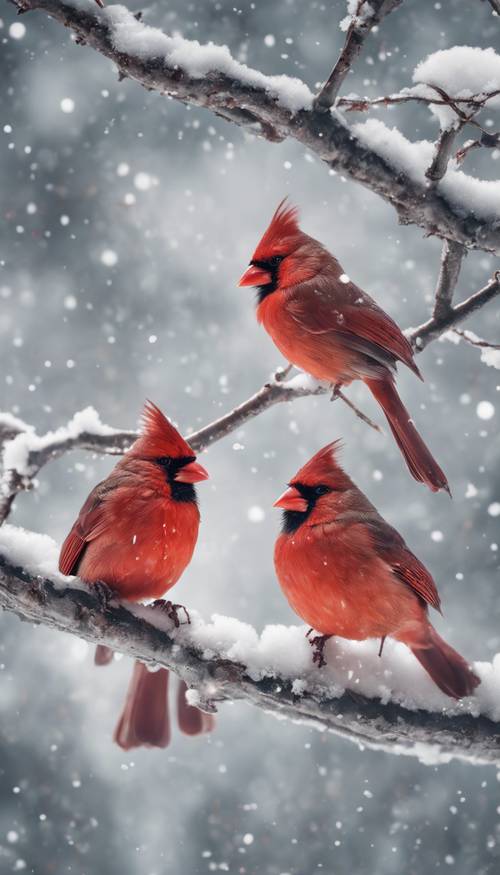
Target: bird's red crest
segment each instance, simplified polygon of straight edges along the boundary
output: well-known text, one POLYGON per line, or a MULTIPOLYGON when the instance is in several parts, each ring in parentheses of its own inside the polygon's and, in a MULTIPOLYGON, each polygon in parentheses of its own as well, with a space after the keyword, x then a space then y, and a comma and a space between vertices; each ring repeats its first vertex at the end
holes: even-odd
POLYGON ((340 485, 347 486, 350 480, 338 463, 337 458, 337 454, 342 448, 342 440, 337 440, 328 444, 317 452, 297 473, 290 484, 298 483, 311 486, 318 485, 324 483, 334 485, 340 485))
POLYGON ((130 452, 136 455, 151 457, 157 457, 168 456, 176 458, 188 457, 197 455, 174 426, 154 403, 148 400, 145 404, 141 417, 141 435, 133 446, 130 452))
POLYGON ((275 254, 283 254, 283 250, 287 251, 295 246, 300 238, 301 233, 298 222, 299 218, 299 212, 297 207, 288 205, 286 197, 278 206, 267 229, 261 239, 253 255, 253 260, 264 260, 275 254))

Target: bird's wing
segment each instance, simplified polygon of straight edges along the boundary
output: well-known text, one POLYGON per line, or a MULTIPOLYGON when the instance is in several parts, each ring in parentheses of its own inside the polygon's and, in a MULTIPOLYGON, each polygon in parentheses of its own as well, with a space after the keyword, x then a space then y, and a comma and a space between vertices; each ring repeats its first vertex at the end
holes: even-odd
POLYGON ((343 284, 338 280, 331 280, 328 284, 313 280, 301 284, 299 289, 291 294, 286 304, 287 309, 290 314, 307 333, 322 334, 332 331, 356 341, 358 349, 366 345, 365 353, 369 356, 383 360, 388 358, 402 361, 420 377, 420 372, 414 361, 411 345, 396 323, 365 293, 351 282, 343 284))
POLYGON ((106 517, 105 510, 106 498, 111 489, 104 480, 92 490, 82 508, 77 519, 65 540, 62 546, 59 559, 59 569, 62 574, 68 575, 77 573, 78 567, 88 542, 102 534, 110 524, 106 517))
POLYGON ((426 602, 437 610, 441 611, 440 599, 433 578, 422 563, 408 548, 400 534, 378 515, 365 521, 372 537, 373 545, 379 557, 391 567, 394 574, 426 602))

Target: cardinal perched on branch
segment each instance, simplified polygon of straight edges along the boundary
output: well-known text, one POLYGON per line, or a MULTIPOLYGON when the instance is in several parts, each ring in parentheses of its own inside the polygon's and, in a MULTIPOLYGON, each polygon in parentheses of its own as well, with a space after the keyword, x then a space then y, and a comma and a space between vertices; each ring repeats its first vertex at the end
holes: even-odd
POLYGON ((464 659, 441 638, 428 619, 428 604, 440 612, 440 600, 432 576, 407 547, 402 537, 379 514, 375 508, 341 468, 336 459, 338 441, 323 448, 299 470, 275 505, 284 510, 282 531, 275 545, 275 567, 280 584, 291 606, 302 619, 321 634, 310 641, 315 650, 313 659, 320 666, 325 664, 323 649, 328 638, 334 635, 356 640, 380 638, 382 647, 386 636, 391 636, 409 647, 439 688, 447 695, 457 699, 471 694, 479 681, 464 659))
MULTIPOLYGON (((106 595, 108 590, 131 602, 152 599, 179 625, 179 607, 161 598, 177 581, 191 560, 197 539, 200 518, 194 484, 208 478, 207 472, 198 462, 190 446, 153 403, 147 402, 144 409, 141 435, 107 478, 90 493, 61 549, 59 568, 62 573, 78 575, 82 580, 95 585, 106 595)), ((115 731, 114 740, 125 750, 139 746, 167 747, 170 739, 170 723, 168 709, 168 670, 162 669, 151 673, 143 663, 136 662, 124 709, 115 731)), ((190 735, 209 730, 213 727, 213 718, 186 704, 183 684, 178 701, 179 726, 190 735)), ((96 650, 96 663, 103 664, 112 658, 111 649, 101 646, 96 650)))
POLYGON ((425 483, 432 490, 449 489, 446 477, 418 433, 396 390, 394 378, 397 362, 402 361, 422 380, 409 342, 395 323, 368 295, 351 282, 336 259, 318 242, 301 231, 298 224, 298 210, 281 202, 250 261, 250 266, 240 279, 239 286, 254 286, 258 288, 257 317, 288 361, 320 380, 329 382, 337 389, 359 378, 364 381, 382 408, 398 445, 414 478, 425 483))

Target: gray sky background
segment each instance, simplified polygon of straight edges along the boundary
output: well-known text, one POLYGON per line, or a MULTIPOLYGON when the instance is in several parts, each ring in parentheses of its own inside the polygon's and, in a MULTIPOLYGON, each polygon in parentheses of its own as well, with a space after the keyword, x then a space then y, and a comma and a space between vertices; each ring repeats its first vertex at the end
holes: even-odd
MULTIPOLYGON (((14 12, 6 3, 1 10, 0 162, 2 181, 2 231, 0 243, 0 408, 20 415, 43 432, 91 403, 111 426, 135 427, 144 398, 150 397, 187 431, 211 420, 255 391, 282 360, 254 317, 253 292, 235 285, 279 200, 286 194, 301 207, 303 227, 333 250, 347 272, 405 328, 427 318, 439 265, 440 245, 413 227, 399 228, 394 211, 369 192, 329 170, 295 143, 272 144, 251 138, 202 110, 188 109, 127 81, 120 83, 111 64, 88 49, 73 46, 63 28, 37 13, 22 17, 27 33, 18 41, 8 35, 14 12)), ((122 753, 110 740, 131 667, 126 659, 97 671, 84 643, 2 616, 0 680, 0 872, 168 875, 225 871, 247 875, 307 875, 351 870, 359 875, 496 872, 499 864, 499 785, 495 769, 453 764, 436 768, 383 753, 361 751, 338 738, 275 719, 241 704, 222 708, 216 733, 199 741, 175 735, 168 751, 122 753)), ((296 622, 275 581, 271 558, 280 515, 270 507, 298 466, 325 442, 343 436, 345 468, 435 575, 446 615, 435 624, 468 658, 490 658, 499 648, 498 521, 486 509, 500 498, 498 419, 500 373, 481 364, 477 349, 434 342, 419 359, 426 384, 401 371, 399 389, 449 478, 455 500, 433 495, 410 479, 391 438, 374 434, 339 402, 309 398, 268 412, 202 456, 212 479, 199 487, 202 521, 195 559, 174 592, 176 599, 203 612, 234 615, 261 628, 268 622, 296 622), (496 405, 495 416, 485 423, 475 409, 484 399, 496 405), (257 506, 265 512, 262 522, 249 522, 248 509, 257 506)), ((189 37, 227 43, 236 57, 268 73, 291 72, 313 86, 327 74, 343 37, 336 23, 345 15, 344 2, 179 2, 148 4, 145 20, 189 37)), ((372 37, 343 90, 378 96, 410 84, 413 66, 430 52, 456 44, 498 46, 499 26, 487 3, 407 1, 372 37)), ((75 453, 45 468, 36 492, 18 497, 11 521, 63 539, 90 488, 110 470, 111 460, 75 453)), ((436 124, 425 107, 413 106, 379 113, 413 139, 436 136, 436 124)), ((499 263, 483 253, 468 255, 457 292, 459 298, 481 287, 499 263)), ((500 322, 498 304, 471 320, 470 327, 498 343, 500 322)), ((467 171, 489 178, 498 176, 498 155, 489 152, 469 157, 467 171)), ((349 393, 372 417, 381 418, 362 385, 349 393)))

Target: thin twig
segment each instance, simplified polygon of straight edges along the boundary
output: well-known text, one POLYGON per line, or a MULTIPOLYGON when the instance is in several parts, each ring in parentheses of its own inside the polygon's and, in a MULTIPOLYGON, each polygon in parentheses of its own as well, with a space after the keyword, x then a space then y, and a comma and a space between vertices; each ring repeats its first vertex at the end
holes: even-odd
POLYGON ((393 702, 382 703, 379 699, 369 699, 348 690, 339 697, 333 697, 321 677, 300 696, 289 679, 277 675, 256 680, 250 676, 245 665, 218 655, 208 655, 196 639, 196 632, 185 626, 181 637, 158 623, 158 614, 152 609, 133 607, 114 599, 105 609, 90 587, 69 584, 63 585, 20 569, 0 553, 0 607, 31 623, 44 624, 50 628, 76 635, 93 644, 101 644, 146 663, 168 668, 199 692, 201 707, 213 711, 216 702, 239 700, 299 723, 303 721, 360 744, 398 754, 421 756, 425 748, 432 757, 457 758, 474 763, 500 763, 500 725, 483 716, 474 717, 469 714, 448 714, 443 710, 432 712, 407 709, 393 702))
POLYGON ((347 405, 355 414, 359 419, 379 433, 383 433, 383 429, 358 408, 354 404, 341 390, 336 390, 336 396, 342 399, 347 405))
POLYGON ((453 331, 455 334, 471 345, 475 347, 486 348, 496 350, 500 350, 500 344, 496 344, 477 337, 470 332, 461 330, 455 328, 453 331))
POLYGON ((344 45, 330 75, 315 99, 314 104, 315 109, 329 110, 333 105, 339 90, 354 61, 360 53, 364 43, 373 28, 386 16, 400 5, 403 0, 369 0, 358 0, 356 11, 352 18, 348 28, 344 45))
POLYGON ((493 133, 482 131, 480 138, 476 140, 470 140, 464 143, 462 147, 456 152, 455 159, 458 164, 461 164, 469 152, 477 148, 484 147, 492 149, 497 149, 500 144, 500 133, 496 132, 493 133))
POLYGON ((450 106, 459 108, 461 104, 470 109, 480 111, 488 101, 500 94, 498 89, 481 96, 477 95, 465 98, 452 98, 439 96, 433 97, 427 97, 409 92, 403 92, 391 95, 373 98, 363 97, 355 97, 351 98, 343 97, 337 99, 335 107, 344 109, 348 112, 357 111, 361 112, 377 106, 389 106, 412 102, 422 103, 428 106, 434 105, 439 106, 450 106))

